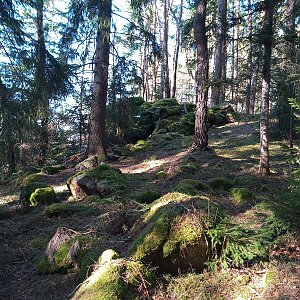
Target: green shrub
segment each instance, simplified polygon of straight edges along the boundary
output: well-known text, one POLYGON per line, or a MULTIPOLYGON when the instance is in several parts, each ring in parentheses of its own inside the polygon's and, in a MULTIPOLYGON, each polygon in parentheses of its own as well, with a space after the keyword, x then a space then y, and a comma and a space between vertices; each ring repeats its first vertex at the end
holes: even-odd
POLYGON ((252 198, 253 196, 252 192, 247 188, 233 188, 229 190, 235 204, 242 204, 246 202, 252 198))

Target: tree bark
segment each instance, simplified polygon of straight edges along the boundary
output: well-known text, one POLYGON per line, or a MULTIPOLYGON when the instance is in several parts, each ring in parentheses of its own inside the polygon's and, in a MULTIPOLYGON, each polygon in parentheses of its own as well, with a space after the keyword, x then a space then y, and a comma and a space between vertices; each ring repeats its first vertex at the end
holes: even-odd
POLYGON ((263 41, 264 51, 263 58, 262 81, 261 110, 260 119, 260 162, 259 171, 261 175, 266 176, 270 175, 269 158, 269 137, 268 133, 269 117, 269 105, 270 83, 270 70, 272 49, 273 29, 274 0, 266 0, 264 4, 265 8, 264 14, 263 33, 263 41))
POLYGON ((248 26, 249 33, 248 37, 249 41, 248 60, 247 64, 248 66, 248 74, 246 96, 246 114, 249 114, 250 112, 250 100, 251 92, 252 78, 252 74, 251 74, 253 67, 253 39, 252 34, 253 30, 252 19, 252 0, 248 0, 248 26))
POLYGON ((40 143, 40 156, 39 161, 41 164, 45 163, 46 155, 48 150, 49 144, 49 101, 47 93, 46 72, 46 51, 44 31, 44 16, 43 12, 44 8, 44 0, 36 0, 36 21, 37 35, 36 58, 35 91, 34 96, 38 104, 38 114, 41 121, 39 137, 40 143))
POLYGON ((164 19, 163 40, 163 55, 162 76, 163 94, 163 98, 170 98, 171 93, 170 92, 170 86, 169 71, 168 54, 169 56, 168 48, 168 44, 169 24, 169 9, 168 0, 164 0, 164 19))
POLYGON ((196 103, 195 126, 195 146, 200 150, 206 150, 208 145, 207 120, 207 112, 208 90, 208 51, 206 31, 205 21, 206 19, 206 12, 207 0, 200 0, 197 8, 195 17, 194 22, 194 30, 196 42, 197 50, 197 59, 196 82, 196 103))
POLYGON ((96 40, 95 61, 93 91, 93 96, 91 102, 90 130, 89 145, 89 150, 88 155, 91 156, 95 155, 99 158, 106 158, 106 144, 105 140, 106 136, 105 129, 106 107, 108 84, 109 50, 110 52, 110 31, 112 7, 112 0, 98 0, 98 27, 96 40))
POLYGON ((252 71, 250 71, 251 75, 251 79, 250 96, 250 110, 250 114, 254 114, 255 112, 256 99, 257 83, 258 76, 260 65, 260 51, 258 51, 257 56, 254 62, 253 63, 253 67, 252 71))
POLYGON ((227 0, 218 0, 218 15, 217 26, 216 47, 215 60, 214 81, 214 85, 212 91, 211 101, 211 105, 214 106, 220 104, 224 101, 224 93, 222 93, 224 83, 222 81, 226 75, 222 73, 225 72, 224 63, 225 65, 226 41, 226 24, 227 4, 227 0))
POLYGON ((239 74, 238 70, 239 60, 239 35, 240 27, 239 29, 240 15, 240 0, 237 0, 236 4, 235 21, 235 25, 233 28, 233 57, 233 63, 232 80, 233 84, 232 89, 232 100, 234 104, 236 112, 238 110, 238 106, 239 98, 238 100, 239 88, 239 74))
POLYGON ((183 8, 183 0, 181 0, 180 7, 179 15, 177 19, 176 20, 177 31, 176 32, 176 42, 174 54, 173 73, 173 79, 172 94, 172 98, 174 98, 176 97, 177 79, 177 75, 178 61, 180 45, 181 37, 181 32, 183 8))

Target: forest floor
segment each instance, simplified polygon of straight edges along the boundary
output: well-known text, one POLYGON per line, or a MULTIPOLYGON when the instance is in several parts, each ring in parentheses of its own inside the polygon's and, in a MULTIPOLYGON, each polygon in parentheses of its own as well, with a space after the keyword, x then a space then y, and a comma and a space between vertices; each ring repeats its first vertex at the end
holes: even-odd
MULTIPOLYGON (((263 178, 258 175, 259 151, 259 134, 257 121, 251 119, 219 127, 211 128, 209 132, 209 151, 195 153, 191 147, 193 137, 176 138, 171 141, 153 145, 113 164, 124 173, 128 174, 130 191, 126 197, 131 201, 137 193, 150 190, 156 191, 163 195, 173 190, 179 181, 186 178, 199 180, 208 183, 214 178, 221 177, 237 180, 250 189, 254 196, 250 202, 239 205, 233 202, 228 192, 222 191, 208 195, 211 199, 219 203, 226 215, 237 224, 245 227, 252 228, 267 226, 267 217, 278 212, 265 204, 281 201, 284 209, 290 178, 290 168, 280 142, 272 141, 270 147, 271 175, 263 178), (157 171, 163 171, 167 174, 165 179, 157 179, 157 171), (198 170, 189 169, 190 163, 199 166, 198 170)), ((45 275, 39 275, 36 266, 40 256, 58 227, 66 227, 82 231, 100 211, 89 211, 79 217, 75 215, 63 218, 46 218, 43 207, 37 207, 26 214, 21 213, 18 201, 21 188, 13 182, 0 186, 0 300, 49 299, 70 299, 73 291, 79 283, 77 273, 72 273, 45 275)), ((191 273, 171 277, 166 275, 151 293, 151 299, 181 299, 300 299, 300 236, 296 226, 270 247, 270 254, 267 260, 253 261, 238 268, 231 267, 214 271, 207 271, 202 274, 191 273)), ((55 175, 45 175, 43 180, 54 187, 60 201, 65 202, 75 201, 68 195, 66 180, 75 173, 75 169, 67 169, 55 175)), ((122 235, 109 240, 110 245, 121 251, 125 246, 122 235)), ((280 214, 276 216, 284 222, 295 215, 280 214)))

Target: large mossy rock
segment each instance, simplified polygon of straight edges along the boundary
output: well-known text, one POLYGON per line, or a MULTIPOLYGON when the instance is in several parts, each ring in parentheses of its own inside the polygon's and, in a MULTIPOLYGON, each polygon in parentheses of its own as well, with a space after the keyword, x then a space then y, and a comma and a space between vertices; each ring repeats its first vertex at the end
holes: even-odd
POLYGON ((75 199, 80 200, 85 198, 90 195, 98 195, 103 198, 107 197, 113 194, 126 188, 126 180, 124 176, 119 169, 111 167, 105 164, 103 164, 95 168, 88 170, 84 170, 76 174, 72 177, 68 179, 67 184, 70 192, 75 199))
POLYGON ((80 233, 64 227, 59 227, 56 232, 49 242, 46 250, 38 264, 38 272, 41 274, 48 274, 60 272, 64 272, 68 270, 72 270, 79 273, 82 280, 84 279, 87 272, 88 266, 93 264, 93 260, 101 253, 101 241, 93 236, 80 233))
POLYGON ((112 250, 105 250, 99 259, 99 265, 89 278, 83 283, 77 291, 72 299, 75 300, 104 300, 135 299, 142 299, 143 295, 148 294, 148 288, 155 283, 156 278, 153 272, 139 262, 119 258, 116 252, 112 250))
POLYGON ((214 203, 207 198, 198 196, 191 196, 179 193, 169 193, 154 202, 148 212, 139 220, 131 231, 132 235, 135 239, 129 249, 129 255, 134 259, 143 261, 157 267, 160 272, 174 274, 188 270, 192 268, 198 271, 202 271, 205 263, 210 258, 210 251, 205 232, 208 228, 218 222, 220 218, 220 211, 218 205, 214 203))

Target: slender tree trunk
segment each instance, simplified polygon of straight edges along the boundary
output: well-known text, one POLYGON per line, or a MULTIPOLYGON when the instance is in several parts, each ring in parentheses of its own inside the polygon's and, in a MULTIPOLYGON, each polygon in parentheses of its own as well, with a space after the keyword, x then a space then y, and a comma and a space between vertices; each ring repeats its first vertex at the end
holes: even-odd
POLYGON ((250 97, 250 114, 254 114, 255 112, 256 98, 257 86, 257 82, 260 64, 260 51, 258 51, 258 54, 254 62, 253 63, 253 68, 251 72, 251 78, 250 97))
POLYGON ((169 52, 168 51, 168 44, 169 24, 169 9, 168 0, 164 0, 164 19, 163 40, 163 59, 162 72, 163 98, 170 98, 171 95, 170 90, 169 68, 168 57, 169 52))
POLYGON ((239 98, 238 100, 239 90, 239 74, 238 70, 239 60, 239 35, 240 27, 239 29, 240 7, 240 0, 237 0, 236 4, 235 21, 236 23, 234 27, 234 33, 233 54, 233 84, 232 97, 235 107, 236 112, 238 110, 238 106, 239 98))
POLYGON ((194 22, 194 30, 196 42, 197 50, 197 59, 196 82, 196 103, 195 126, 195 146, 200 150, 206 150, 208 145, 207 120, 207 112, 208 90, 208 51, 206 31, 205 21, 206 19, 206 12, 207 0, 200 0, 197 8, 195 17, 194 22))
POLYGON ((251 74, 253 67, 253 40, 252 33, 253 29, 252 20, 252 0, 248 0, 248 23, 249 33, 248 37, 249 41, 248 60, 247 64, 248 66, 248 74, 246 96, 246 114, 249 114, 250 112, 250 100, 251 92, 252 78, 252 74, 251 74))
POLYGON ((173 73, 173 81, 172 94, 172 98, 174 98, 176 97, 177 79, 177 75, 178 61, 180 45, 181 37, 181 32, 183 8, 183 0, 181 0, 180 7, 179 15, 177 19, 176 20, 177 31, 176 32, 176 42, 174 54, 173 73))
POLYGON ((224 101, 224 93, 222 93, 224 82, 222 82, 225 74, 223 74, 224 70, 225 51, 226 43, 226 24, 227 4, 227 0, 218 0, 218 13, 217 28, 216 45, 215 62, 214 79, 215 83, 212 90, 211 103, 212 106, 220 104, 224 101))
MULTIPOLYGON (((296 51, 295 50, 295 46, 291 40, 293 40, 295 33, 295 10, 296 0, 287 0, 285 12, 286 12, 287 25, 285 30, 287 46, 286 49, 286 57, 291 59, 290 60, 293 65, 295 62, 296 51)), ((294 114, 292 106, 290 110, 289 134, 289 141, 290 147, 293 147, 294 141, 294 114)), ((294 82, 289 82, 286 87, 286 96, 287 100, 290 98, 294 98, 295 96, 295 86, 294 82)))
POLYGON ((270 174, 269 159, 269 137, 268 133, 269 117, 269 105, 270 83, 270 74, 271 56, 272 50, 273 28, 274 0, 265 0, 265 12, 263 30, 263 40, 264 52, 263 59, 262 82, 261 111, 260 118, 260 144, 261 148, 260 157, 260 169, 259 171, 261 175, 266 176, 270 174))
POLYGON ((39 137, 40 143, 40 156, 39 161, 41 164, 45 163, 46 155, 48 150, 49 144, 49 101, 47 93, 46 72, 46 50, 44 32, 44 16, 43 12, 44 8, 44 0, 36 0, 36 21, 37 35, 36 58, 35 91, 34 95, 35 99, 38 103, 38 114, 41 121, 39 137))
POLYGON ((93 95, 91 103, 90 129, 89 148, 89 156, 96 155, 100 158, 106 157, 106 145, 105 140, 106 136, 105 129, 106 107, 108 84, 109 50, 110 52, 110 30, 112 7, 112 0, 100 0, 98 3, 98 28, 96 41, 95 60, 93 91, 93 95))

